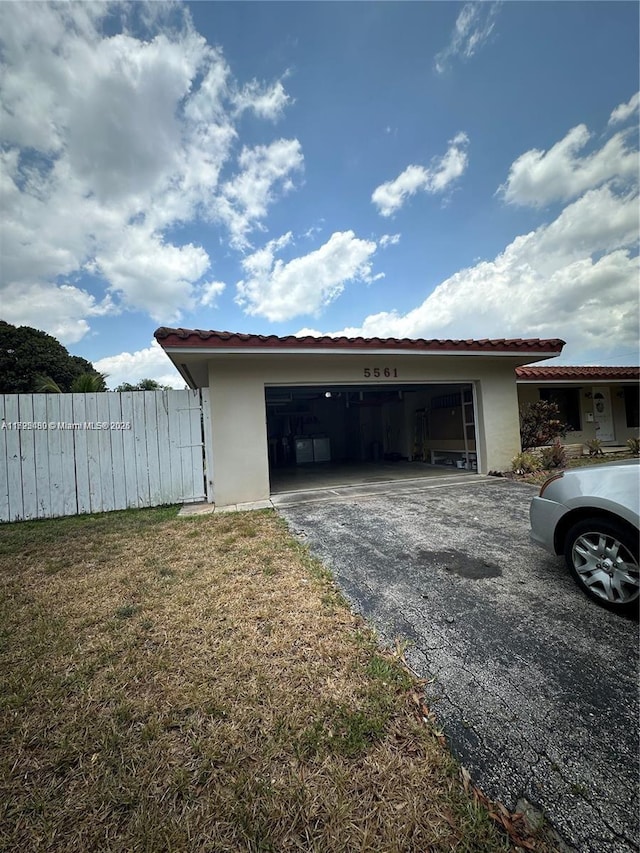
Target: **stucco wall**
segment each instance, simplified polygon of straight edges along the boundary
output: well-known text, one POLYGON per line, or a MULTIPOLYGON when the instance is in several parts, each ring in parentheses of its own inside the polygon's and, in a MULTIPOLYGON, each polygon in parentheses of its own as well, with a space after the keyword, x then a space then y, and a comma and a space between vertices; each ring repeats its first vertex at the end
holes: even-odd
MULTIPOLYGON (((586 419, 588 414, 594 415, 593 398, 587 395, 593 394, 593 386, 587 384, 579 386, 559 383, 541 385, 518 383, 518 404, 523 405, 540 401, 540 387, 569 388, 574 388, 578 387, 580 395, 580 408, 581 430, 567 432, 564 442, 574 444, 584 443, 597 437, 596 424, 597 417, 591 422, 586 419)), ((623 384, 602 382, 597 383, 597 387, 608 387, 610 391, 615 437, 613 441, 602 443, 612 445, 624 445, 628 439, 638 435, 638 429, 626 426, 626 414, 624 397, 622 395, 623 384)))
POLYGON ((364 355, 285 355, 221 354, 209 358, 209 378, 214 469, 214 501, 220 506, 268 499, 270 493, 266 429, 265 386, 352 384, 356 386, 409 383, 452 382, 474 382, 477 404, 477 442, 479 471, 506 469, 519 449, 519 426, 514 361, 511 357, 364 355), (392 375, 366 378, 364 369, 389 368, 392 375))

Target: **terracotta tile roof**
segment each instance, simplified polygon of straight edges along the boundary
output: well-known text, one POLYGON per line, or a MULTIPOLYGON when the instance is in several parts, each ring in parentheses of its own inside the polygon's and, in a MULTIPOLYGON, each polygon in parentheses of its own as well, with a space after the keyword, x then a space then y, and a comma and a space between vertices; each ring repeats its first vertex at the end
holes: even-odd
POLYGON ((624 380, 640 380, 640 367, 627 366, 619 367, 593 366, 554 366, 525 366, 516 368, 517 379, 523 381, 572 381, 587 380, 591 381, 624 380))
POLYGON ((461 352, 465 351, 495 353, 501 352, 526 353, 560 353, 565 342, 559 339, 483 339, 479 340, 429 339, 364 338, 297 336, 280 337, 273 335, 268 336, 208 330, 177 329, 162 327, 156 330, 155 337, 163 348, 186 347, 213 349, 233 348, 292 349, 377 349, 426 351, 461 352))

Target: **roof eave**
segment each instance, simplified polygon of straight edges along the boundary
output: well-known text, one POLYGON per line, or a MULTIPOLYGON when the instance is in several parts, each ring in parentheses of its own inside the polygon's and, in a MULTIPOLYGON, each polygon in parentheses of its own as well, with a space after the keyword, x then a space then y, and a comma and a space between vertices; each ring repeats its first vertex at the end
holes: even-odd
POLYGON ((353 347, 345 348, 322 347, 316 348, 305 347, 301 348, 275 347, 236 347, 173 346, 160 344, 167 354, 196 354, 208 357, 245 354, 246 355, 312 355, 369 356, 374 355, 395 356, 465 356, 526 358, 531 361, 556 357, 561 353, 557 350, 505 349, 405 349, 386 347, 377 348, 369 347, 357 348, 353 347))

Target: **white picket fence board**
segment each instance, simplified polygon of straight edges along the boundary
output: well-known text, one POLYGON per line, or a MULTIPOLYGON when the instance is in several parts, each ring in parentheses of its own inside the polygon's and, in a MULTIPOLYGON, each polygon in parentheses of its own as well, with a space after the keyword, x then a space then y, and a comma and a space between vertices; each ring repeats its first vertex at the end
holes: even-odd
MULTIPOLYGON (((89 457, 89 447, 88 442, 89 430, 76 430, 74 434, 77 513, 81 514, 91 512, 89 457)), ((73 423, 83 423, 90 421, 87 415, 86 394, 73 394, 72 398, 73 412, 73 423)))
MULTIPOLYGON (((22 486, 23 513, 35 519, 38 515, 38 486, 35 478, 29 478, 27 481, 23 481, 22 486)), ((34 432, 25 431, 21 436, 20 449, 23 467, 35 468, 35 441, 34 432)), ((31 395, 20 394, 18 398, 19 421, 34 422, 33 403, 31 395)), ((2 450, 0 444, 0 455, 2 450)))
MULTIPOLYGON (((49 517, 50 497, 49 478, 49 457, 48 444, 45 433, 33 430, 35 465, 35 477, 37 496, 37 518, 49 517), (45 440, 41 436, 45 434, 45 440)), ((33 412, 33 423, 40 424, 47 422, 47 412, 46 395, 41 394, 32 396, 33 412)), ((15 520, 23 517, 12 506, 9 520, 15 520)), ((12 421, 7 415, 6 420, 12 421)))
POLYGON ((169 442, 169 425, 168 404, 167 395, 162 396, 164 397, 156 396, 155 401, 156 412, 155 413, 156 419, 158 440, 157 444, 158 450, 159 474, 160 479, 159 488, 162 493, 171 489, 172 473, 172 461, 169 442))
MULTIPOLYGON (((136 465, 131 463, 135 456, 135 435, 133 429, 122 431, 123 457, 127 462, 124 466, 124 486, 126 497, 126 508, 134 508, 138 506, 138 482, 136 465)), ((120 417, 122 422, 133 424, 133 400, 135 392, 124 392, 120 395, 120 417)))
POLYGON ((7 464, 8 456, 6 434, 7 430, 0 430, 0 519, 10 518, 9 497, 8 474, 8 468, 7 464))
POLYGON ((207 457, 207 479, 212 480, 208 391, 161 391, 66 394, 0 395, 0 521, 11 521, 207 500, 212 491, 205 482, 204 458, 207 457), (131 428, 81 429, 85 423, 130 424, 131 428), (72 424, 72 429, 59 428, 59 424, 72 424), (23 424, 21 429, 10 427, 15 423, 23 424))
MULTIPOLYGON (((19 518, 23 516, 23 502, 21 469, 20 436, 17 431, 8 431, 6 435, 6 457, 8 490, 9 514, 19 518)), ((10 421, 19 420, 18 395, 7 401, 6 407, 7 417, 10 421)))

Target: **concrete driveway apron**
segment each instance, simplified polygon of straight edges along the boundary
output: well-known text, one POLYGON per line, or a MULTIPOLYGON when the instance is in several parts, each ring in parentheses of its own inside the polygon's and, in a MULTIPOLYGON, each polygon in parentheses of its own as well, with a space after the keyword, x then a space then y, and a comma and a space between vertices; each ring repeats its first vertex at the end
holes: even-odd
POLYGON ((335 495, 277 507, 292 529, 331 570, 352 605, 377 630, 383 643, 392 644, 397 636, 411 641, 405 658, 419 677, 435 679, 427 687, 427 698, 449 738, 452 749, 481 789, 513 810, 523 797, 542 811, 568 846, 583 853, 627 853, 638 848, 638 622, 612 614, 585 599, 571 579, 563 563, 529 544, 528 506, 536 488, 500 479, 468 477, 461 481, 441 480, 408 490, 387 485, 384 493, 335 495))

